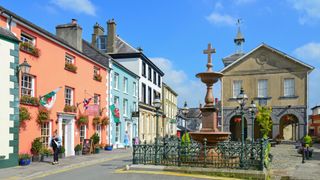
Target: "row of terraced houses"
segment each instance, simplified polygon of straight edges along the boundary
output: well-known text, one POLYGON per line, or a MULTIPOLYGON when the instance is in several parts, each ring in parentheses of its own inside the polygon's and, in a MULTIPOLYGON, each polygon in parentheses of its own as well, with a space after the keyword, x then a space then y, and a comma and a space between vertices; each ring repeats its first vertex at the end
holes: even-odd
POLYGON ((163 81, 164 72, 154 64, 142 50, 133 47, 116 34, 116 22, 112 20, 107 21, 107 31, 97 23, 93 26, 92 41, 88 42, 82 38, 83 30, 75 18, 70 23, 57 25, 55 35, 16 14, 0 6, 0 47, 1 59, 0 63, 1 87, 0 91, 5 103, 1 103, 0 114, 1 119, 0 134, 0 167, 7 167, 17 165, 19 153, 31 153, 31 145, 36 138, 40 138, 44 147, 49 148, 50 140, 55 131, 61 136, 66 156, 71 156, 75 154, 74 147, 91 137, 94 133, 98 133, 102 145, 111 145, 115 148, 123 147, 125 132, 129 134, 129 145, 133 144, 131 139, 137 137, 142 141, 152 141, 156 135, 156 110, 152 102, 159 96, 164 103, 160 110, 163 115, 160 120, 159 130, 161 136, 176 134, 175 115, 177 111, 177 94, 167 85, 163 81), (44 96, 51 92, 56 93, 54 97, 45 99, 44 96), (44 99, 45 103, 39 103, 39 99, 44 99))

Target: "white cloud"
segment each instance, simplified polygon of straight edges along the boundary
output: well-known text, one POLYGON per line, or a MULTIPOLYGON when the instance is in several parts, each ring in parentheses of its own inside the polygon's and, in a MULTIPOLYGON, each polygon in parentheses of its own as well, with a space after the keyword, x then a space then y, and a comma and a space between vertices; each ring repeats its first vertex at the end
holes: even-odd
POLYGON ((316 62, 320 63, 320 43, 311 42, 311 43, 306 44, 294 50, 294 54, 299 58, 307 60, 311 62, 316 62))
POLYGON ((63 9, 68 10, 70 10, 77 13, 84 13, 90 15, 95 16, 96 12, 96 8, 95 7, 90 0, 51 0, 51 4, 52 3, 63 9))
POLYGON ((236 24, 236 18, 233 17, 227 14, 223 14, 225 15, 215 12, 213 12, 208 16, 205 18, 211 23, 217 25, 223 25, 232 26, 236 24))
POLYGON ((236 0, 235 3, 239 5, 244 4, 252 3, 256 1, 257 0, 236 0))
POLYGON ((223 9, 223 6, 221 2, 216 2, 214 6, 214 7, 216 10, 221 9, 223 9))
MULTIPOLYGON (((206 86, 202 83, 201 83, 200 79, 194 80, 188 79, 188 77, 186 73, 182 70, 177 69, 173 67, 172 62, 168 59, 160 57, 155 57, 157 58, 151 58, 152 62, 154 62, 165 74, 164 78, 164 82, 168 85, 175 91, 178 93, 178 103, 179 107, 183 106, 184 101, 187 101, 189 107, 198 107, 200 103, 204 104, 204 99, 206 92, 206 86)), ((214 96, 220 98, 220 86, 215 85, 214 88, 214 96)))
POLYGON ((295 49, 294 52, 294 56, 295 54, 298 58, 315 67, 313 71, 309 76, 309 104, 310 108, 316 105, 320 105, 320 99, 318 94, 320 87, 320 69, 319 71, 320 65, 320 43, 311 42, 304 45, 295 49))
POLYGON ((314 23, 315 20, 320 20, 320 1, 318 0, 287 0, 292 6, 295 9, 301 13, 301 15, 299 18, 300 25, 301 24, 310 23, 314 23))

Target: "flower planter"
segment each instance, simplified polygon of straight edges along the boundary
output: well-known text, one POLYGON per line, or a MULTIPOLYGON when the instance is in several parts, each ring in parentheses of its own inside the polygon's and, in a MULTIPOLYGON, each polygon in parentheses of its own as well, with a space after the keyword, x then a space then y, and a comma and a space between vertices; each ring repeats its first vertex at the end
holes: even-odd
POLYGON ((22 166, 26 166, 30 164, 31 163, 31 159, 20 159, 19 161, 19 165, 22 166))
POLYGON ((82 151, 75 151, 75 155, 82 155, 82 151))
POLYGON ((104 149, 107 151, 112 151, 113 150, 113 146, 106 146, 104 149))
POLYGON ((95 154, 99 154, 100 152, 100 148, 95 148, 95 154))
POLYGON ((41 160, 41 156, 39 155, 33 155, 32 157, 32 161, 35 162, 40 162, 41 160))

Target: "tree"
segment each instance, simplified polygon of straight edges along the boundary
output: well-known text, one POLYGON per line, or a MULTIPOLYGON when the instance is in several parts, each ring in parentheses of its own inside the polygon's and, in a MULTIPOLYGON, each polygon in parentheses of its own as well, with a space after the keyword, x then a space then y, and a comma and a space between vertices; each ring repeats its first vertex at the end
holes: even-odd
POLYGON ((264 139, 268 138, 268 135, 269 133, 272 129, 272 121, 271 117, 272 109, 271 107, 262 106, 258 106, 258 112, 256 117, 257 121, 261 128, 260 130, 262 134, 264 139))

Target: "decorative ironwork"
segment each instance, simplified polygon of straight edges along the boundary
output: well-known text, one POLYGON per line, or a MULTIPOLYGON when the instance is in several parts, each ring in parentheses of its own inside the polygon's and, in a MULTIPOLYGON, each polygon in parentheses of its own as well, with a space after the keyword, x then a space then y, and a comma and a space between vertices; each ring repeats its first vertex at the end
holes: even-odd
POLYGON ((241 146, 241 142, 235 141, 230 141, 220 142, 214 145, 208 145, 206 139, 201 143, 191 140, 191 143, 181 143, 181 139, 174 137, 169 138, 162 138, 157 140, 157 143, 149 144, 145 142, 140 144, 133 144, 133 164, 153 164, 169 166, 178 166, 199 167, 222 168, 245 169, 254 169, 263 170, 264 164, 265 151, 267 147, 268 141, 264 140, 257 141, 253 143, 245 143, 243 151, 243 166, 240 166, 240 158, 242 150, 241 146))

